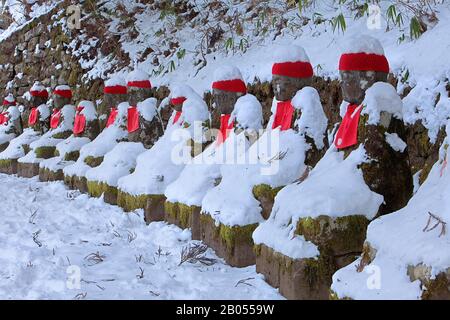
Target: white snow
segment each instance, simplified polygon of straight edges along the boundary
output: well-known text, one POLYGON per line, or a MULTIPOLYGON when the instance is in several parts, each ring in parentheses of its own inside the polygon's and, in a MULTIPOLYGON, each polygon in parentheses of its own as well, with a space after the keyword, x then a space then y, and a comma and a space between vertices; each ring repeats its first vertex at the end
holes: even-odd
POLYGON ((36 81, 31 88, 30 91, 37 91, 39 92, 44 91, 46 90, 45 86, 43 86, 40 82, 36 81))
POLYGON ((16 135, 15 133, 5 133, 12 129, 14 121, 18 119, 20 116, 20 112, 17 106, 11 106, 9 107, 8 107, 5 113, 6 113, 8 118, 8 122, 3 124, 4 125, 0 125, 0 144, 3 144, 10 141, 17 136, 16 135))
POLYGON ((6 299, 156 299, 283 299, 276 290, 265 283, 262 276, 257 274, 254 266, 243 268, 232 268, 216 257, 210 248, 205 257, 218 259, 217 263, 210 267, 197 263, 184 263, 179 265, 182 248, 198 243, 190 240, 190 232, 162 222, 145 225, 142 210, 126 214, 118 207, 105 204, 102 199, 91 198, 76 191, 68 191, 61 182, 45 183, 37 182, 37 178, 25 179, 0 174, 0 194, 2 223, 0 227, 0 266, 0 296, 6 299), (102 258, 98 264, 89 258, 97 252, 102 258), (14 199, 6 195, 15 194, 14 199), (245 283, 237 283, 246 279, 245 283))
POLYGON ((359 35, 348 37, 343 44, 342 49, 342 54, 349 53, 366 53, 371 54, 384 55, 384 50, 379 40, 373 37, 366 34, 357 34, 359 35))
POLYGON ((137 103, 137 109, 140 115, 147 121, 152 121, 153 119, 157 114, 157 102, 156 98, 149 98, 145 100, 137 103))
POLYGON ((250 94, 246 94, 238 99, 231 114, 230 121, 235 120, 242 129, 248 129, 254 131, 262 129, 263 116, 262 115, 262 107, 260 103, 255 96, 250 94))
POLYGON ((308 56, 303 48, 297 45, 293 45, 285 46, 279 45, 274 49, 273 58, 273 62, 275 63, 294 62, 310 62, 310 60, 308 56))
POLYGON ((109 79, 105 81, 105 87, 122 86, 126 86, 127 84, 124 77, 121 75, 114 75, 109 78, 109 79))
POLYGON ((369 118, 367 123, 374 125, 378 124, 380 120, 380 116, 382 112, 386 112, 401 120, 402 118, 402 110, 403 108, 402 101, 394 87, 388 83, 382 82, 377 82, 367 89, 363 103, 363 108, 360 114, 368 114, 369 118))
POLYGON ((15 100, 14 96, 10 93, 6 96, 5 96, 4 100, 9 101, 7 102, 11 103, 15 102, 15 100))
POLYGON ((134 142, 120 142, 110 151, 105 155, 102 163, 98 166, 88 170, 85 175, 88 181, 104 182, 109 186, 116 187, 118 179, 126 175, 130 174, 130 170, 134 169, 136 165, 136 160, 137 156, 146 150, 142 143, 134 142))
POLYGON ((22 145, 29 145, 40 137, 40 134, 31 128, 25 128, 22 134, 15 138, 11 140, 8 146, 4 151, 0 153, 0 159, 17 159, 25 156, 25 151, 22 145))
POLYGON ((213 82, 221 81, 234 80, 238 79, 243 80, 243 78, 240 70, 236 67, 232 65, 223 65, 219 67, 214 71, 213 82))
POLYGON ((149 74, 146 72, 140 69, 135 69, 127 75, 126 79, 127 83, 129 82, 136 81, 140 81, 149 80, 149 74))
POLYGON ((83 107, 81 114, 85 116, 86 120, 86 123, 90 121, 92 121, 96 119, 98 115, 97 116, 96 108, 93 102, 84 100, 78 104, 78 106, 83 107))
POLYGON ((58 90, 65 91, 71 91, 71 88, 67 85, 57 85, 59 86, 55 87, 55 92, 56 90, 60 91, 58 90))
POLYGON ((390 133, 386 132, 385 134, 386 140, 387 143, 391 146, 393 150, 400 152, 404 152, 405 148, 406 150, 407 145, 398 135, 397 133, 390 133))

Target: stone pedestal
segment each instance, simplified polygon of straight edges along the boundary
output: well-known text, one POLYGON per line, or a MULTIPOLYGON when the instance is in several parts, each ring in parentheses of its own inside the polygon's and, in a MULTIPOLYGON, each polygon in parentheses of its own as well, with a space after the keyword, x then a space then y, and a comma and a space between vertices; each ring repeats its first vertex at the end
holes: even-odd
POLYGON ((145 208, 144 207, 145 219, 146 223, 148 224, 155 221, 164 221, 164 204, 167 198, 163 195, 147 195, 147 198, 145 208))
POLYGON ((51 181, 64 181, 64 176, 62 168, 56 171, 53 171, 49 169, 45 168, 39 168, 39 180, 44 182, 51 181))
POLYGON ((116 205, 117 203, 117 193, 118 195, 117 187, 113 187, 103 182, 93 181, 87 181, 87 186, 88 194, 93 197, 101 197, 103 194, 103 198, 105 202, 112 205, 116 205))
POLYGON ((288 299, 296 300, 315 299, 329 299, 332 276, 337 270, 353 262, 362 251, 369 220, 364 216, 352 215, 333 219, 327 216, 320 216, 316 218, 303 218, 299 220, 295 233, 304 237, 306 241, 314 243, 319 249, 319 256, 315 258, 308 258, 294 259, 272 249, 263 244, 255 245, 256 259, 256 270, 264 275, 267 283, 279 289, 281 294, 288 299))
POLYGON ((0 173, 11 174, 17 174, 18 168, 18 164, 17 159, 4 159, 0 160, 0 173))
POLYGON ((193 240, 201 240, 200 231, 200 215, 201 207, 197 206, 188 206, 184 204, 176 202, 176 203, 165 201, 165 215, 164 219, 169 223, 174 224, 178 226, 183 229, 190 228, 191 230, 193 240))
POLYGON ((237 267, 244 267, 252 265, 256 262, 255 258, 254 245, 252 238, 252 234, 258 224, 254 224, 245 226, 235 226, 231 227, 221 224, 220 223, 217 227, 213 218, 208 214, 200 214, 200 228, 201 240, 215 251, 218 256, 225 259, 226 262, 232 266, 237 267))

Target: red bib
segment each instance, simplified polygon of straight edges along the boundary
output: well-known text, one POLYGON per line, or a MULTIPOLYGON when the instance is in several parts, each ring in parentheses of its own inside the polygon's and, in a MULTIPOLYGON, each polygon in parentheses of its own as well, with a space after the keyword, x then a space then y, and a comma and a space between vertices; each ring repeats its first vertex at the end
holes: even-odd
POLYGON ((355 145, 357 142, 358 125, 361 111, 362 107, 354 104, 347 106, 347 110, 336 135, 334 143, 337 148, 340 149, 346 148, 355 145))
POLYGON ((180 111, 176 111, 176 112, 175 116, 173 120, 173 124, 177 123, 182 114, 182 112, 180 111))
POLYGON ((234 127, 234 122, 229 122, 230 116, 232 115, 228 114, 223 114, 221 115, 220 124, 219 135, 217 139, 217 144, 219 145, 225 141, 228 137, 230 132, 234 127))
POLYGON ((291 103, 291 101, 286 101, 282 102, 278 102, 277 104, 277 108, 273 123, 272 128, 273 129, 280 127, 282 131, 287 130, 291 128, 292 117, 294 113, 294 108, 291 103))
POLYGON ((57 128, 58 125, 60 120, 61 111, 57 109, 54 109, 52 114, 51 116, 50 123, 50 127, 53 129, 57 128))
POLYGON ((31 125, 32 125, 36 124, 39 115, 39 111, 37 107, 33 107, 31 110, 28 120, 28 124, 31 125))
POLYGON ((85 116, 83 114, 77 113, 76 117, 75 115, 74 124, 73 133, 75 134, 79 134, 83 132, 85 128, 86 120, 85 116))
POLYGON ((118 113, 118 112, 117 108, 113 107, 112 107, 108 118, 106 123, 106 127, 108 127, 112 124, 113 124, 115 120, 118 113))
POLYGON ((139 127, 139 113, 137 109, 137 107, 133 106, 134 107, 129 107, 127 111, 127 129, 129 133, 136 131, 139 127))
POLYGON ((0 125, 2 125, 7 121, 6 118, 5 114, 4 113, 0 113, 0 125))

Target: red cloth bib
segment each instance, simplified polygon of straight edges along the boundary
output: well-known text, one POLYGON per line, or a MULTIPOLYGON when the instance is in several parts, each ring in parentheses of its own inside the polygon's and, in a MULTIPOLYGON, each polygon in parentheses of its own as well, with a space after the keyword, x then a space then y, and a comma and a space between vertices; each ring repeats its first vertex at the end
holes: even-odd
POLYGON ((113 107, 112 107, 108 118, 107 120, 106 127, 108 127, 112 124, 113 124, 117 116, 118 112, 117 108, 113 107))
POLYGON ((75 134, 79 134, 83 132, 85 128, 86 120, 85 116, 83 114, 77 113, 74 120, 74 124, 73 133, 75 134))
POLYGON ((58 125, 60 120, 61 112, 60 110, 56 109, 54 109, 52 114, 51 116, 50 123, 50 127, 53 129, 57 128, 58 125))
POLYGON ((291 101, 286 101, 282 102, 278 102, 277 104, 277 108, 273 123, 272 128, 273 129, 280 127, 282 131, 287 130, 291 128, 292 117, 294 113, 294 108, 291 103, 291 101))
POLYGON ((33 107, 31 110, 28 120, 28 124, 31 125, 32 125, 36 124, 39 115, 39 111, 37 107, 33 107))
POLYGON ((137 107, 133 106, 131 107, 129 107, 127 111, 127 129, 129 133, 136 131, 139 127, 139 113, 137 109, 137 107))
POLYGON ((177 123, 182 114, 182 112, 180 111, 176 111, 176 112, 175 116, 173 120, 173 124, 177 123))
POLYGON ((354 104, 347 106, 347 110, 336 135, 334 143, 337 148, 340 149, 346 148, 355 145, 357 142, 358 125, 361 111, 362 107, 354 104))
POLYGON ((5 114, 4 113, 0 113, 0 125, 2 125, 7 121, 6 118, 5 114))
POLYGON ((232 115, 228 114, 223 114, 221 115, 220 124, 219 135, 217 139, 217 144, 219 145, 225 141, 228 137, 230 132, 234 127, 234 123, 233 121, 229 122, 230 116, 232 115))

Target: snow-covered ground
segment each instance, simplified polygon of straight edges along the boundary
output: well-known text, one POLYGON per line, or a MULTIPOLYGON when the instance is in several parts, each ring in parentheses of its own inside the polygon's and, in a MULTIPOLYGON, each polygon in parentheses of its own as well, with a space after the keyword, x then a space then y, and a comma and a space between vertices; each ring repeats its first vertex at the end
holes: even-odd
POLYGON ((126 214, 118 207, 105 204, 102 199, 91 198, 77 191, 67 190, 62 182, 42 183, 35 178, 27 179, 0 174, 0 299, 282 299, 277 290, 265 283, 261 275, 256 274, 255 267, 232 268, 216 257, 211 249, 206 250, 206 257, 218 260, 211 266, 187 262, 180 264, 181 250, 200 242, 190 240, 190 232, 162 222, 145 224, 142 210, 126 214))

